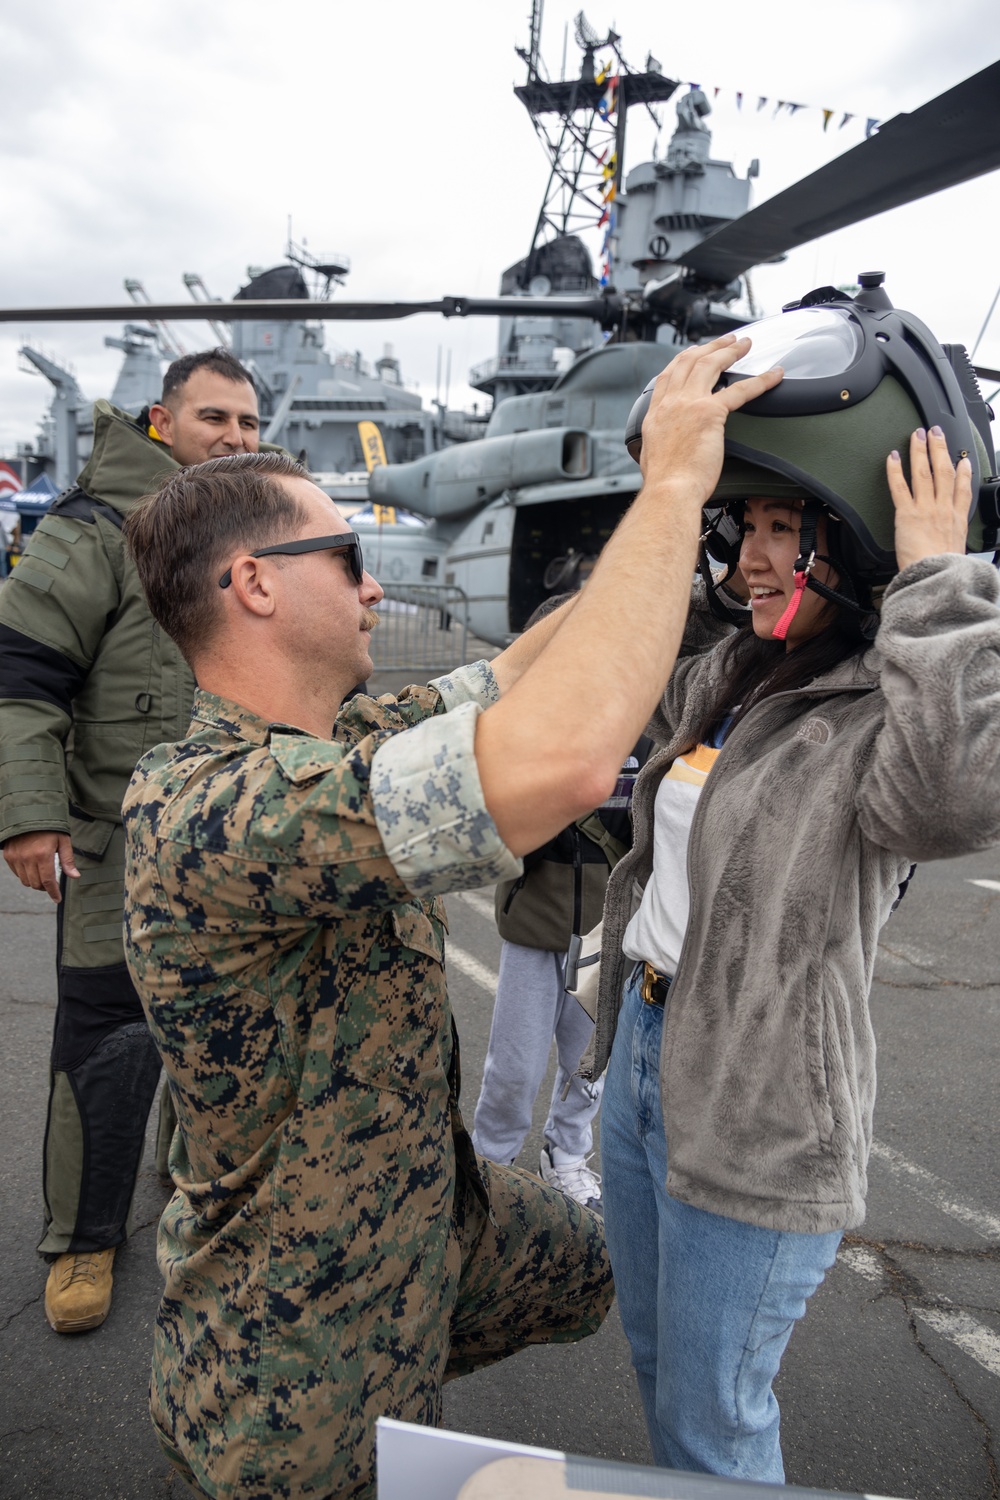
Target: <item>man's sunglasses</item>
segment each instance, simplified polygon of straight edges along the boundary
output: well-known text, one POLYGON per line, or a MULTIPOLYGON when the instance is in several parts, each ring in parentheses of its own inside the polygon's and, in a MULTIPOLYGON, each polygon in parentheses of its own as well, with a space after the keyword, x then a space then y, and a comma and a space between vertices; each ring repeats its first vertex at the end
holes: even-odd
MULTIPOLYGON (((351 573, 358 584, 363 583, 364 567, 361 543, 358 534, 352 531, 344 534, 303 539, 267 547, 253 551, 249 555, 254 558, 277 554, 288 555, 297 555, 322 550, 344 550, 347 555, 351 573)), ((232 568, 228 568, 219 581, 219 588, 226 588, 231 584, 232 568)))

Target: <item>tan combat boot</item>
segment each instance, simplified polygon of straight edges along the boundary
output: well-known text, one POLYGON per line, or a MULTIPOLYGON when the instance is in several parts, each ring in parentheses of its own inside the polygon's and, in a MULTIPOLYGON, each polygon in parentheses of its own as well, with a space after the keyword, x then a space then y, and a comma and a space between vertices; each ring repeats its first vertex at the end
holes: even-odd
POLYGON ((45 1288, 45 1314, 50 1325, 57 1333, 74 1333, 96 1328, 104 1321, 110 1308, 112 1295, 112 1271, 115 1249, 99 1251, 61 1254, 52 1264, 45 1288))

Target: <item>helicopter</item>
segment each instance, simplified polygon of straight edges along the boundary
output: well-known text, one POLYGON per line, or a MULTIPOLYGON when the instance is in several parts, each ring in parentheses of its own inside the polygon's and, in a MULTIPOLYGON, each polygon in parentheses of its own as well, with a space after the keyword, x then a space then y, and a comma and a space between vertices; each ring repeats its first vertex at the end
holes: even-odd
MULTIPOLYGON (((749 270, 815 238, 1000 167, 1000 63, 992 64, 920 108, 889 120, 863 142, 755 209, 748 207, 756 163, 743 178, 711 155, 708 98, 693 85, 677 104, 677 127, 664 157, 623 172, 629 110, 655 111, 681 88, 651 56, 642 71, 629 67, 616 32, 600 37, 579 13, 575 38, 583 54, 578 78, 547 79, 538 52, 542 0, 534 0, 527 81, 515 89, 550 157, 550 175, 528 256, 504 272, 497 299, 454 296, 418 302, 313 301, 310 318, 383 321, 424 313, 500 317, 499 354, 472 373, 470 383, 494 399, 483 437, 371 470, 370 499, 427 517, 445 569, 430 581, 464 591, 472 631, 497 646, 510 642, 542 599, 582 581, 639 485, 639 474, 621 443, 626 417, 636 395, 681 348, 745 324, 733 310, 749 270), (577 230, 605 225, 604 261, 597 277, 577 230), (599 52, 613 61, 598 69, 599 52)), ((300 319, 302 302, 263 294, 255 301, 214 302, 212 315, 222 322, 300 319)), ((118 320, 122 308, 0 309, 0 321, 118 320)), ((189 303, 145 306, 146 317, 172 320, 205 316, 189 303)), ((392 530, 379 527, 384 554, 391 555, 392 530)))
POLYGON ((493 394, 494 408, 481 440, 380 471, 370 479, 372 498, 429 515, 448 537, 444 582, 465 593, 475 634, 500 646, 509 642, 546 596, 580 586, 639 485, 640 474, 623 449, 622 434, 633 394, 687 344, 727 332, 747 322, 730 311, 747 272, 810 239, 1000 165, 1000 118, 996 109, 1000 64, 995 64, 910 115, 899 116, 856 148, 753 211, 748 204, 757 162, 741 180, 729 163, 712 159, 707 95, 694 86, 677 103, 677 125, 664 160, 640 163, 621 181, 627 112, 671 97, 677 87, 649 64, 641 75, 629 71, 614 32, 600 40, 580 13, 575 36, 584 54, 580 79, 555 84, 542 78, 534 40, 527 84, 515 91, 532 116, 556 115, 561 127, 545 134, 553 168, 530 254, 503 274, 501 292, 538 295, 538 316, 507 319, 500 329, 500 354, 490 369, 472 372, 470 383, 493 394), (616 175, 601 197, 609 224, 601 283, 591 282, 605 304, 591 324, 545 315, 559 294, 583 287, 589 268, 582 243, 571 233, 575 218, 585 217, 588 193, 586 140, 604 82, 593 70, 597 50, 612 52, 617 63, 617 119, 611 155, 616 175), (574 362, 548 382, 533 376, 544 341, 573 351, 574 362), (607 290, 611 257, 613 247, 616 288, 607 290))

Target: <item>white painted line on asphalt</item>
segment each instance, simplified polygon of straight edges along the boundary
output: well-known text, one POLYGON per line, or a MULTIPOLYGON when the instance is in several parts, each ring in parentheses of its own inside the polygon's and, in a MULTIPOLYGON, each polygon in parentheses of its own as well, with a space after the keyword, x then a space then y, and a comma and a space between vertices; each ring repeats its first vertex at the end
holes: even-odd
POLYGON ((917 1309, 913 1310, 919 1319, 951 1341, 961 1350, 993 1375, 1000 1377, 1000 1336, 987 1327, 979 1323, 967 1313, 959 1309, 941 1308, 917 1309))
POLYGON ((495 996, 498 982, 498 974, 469 953, 448 941, 446 948, 446 966, 452 965, 492 996, 495 996))
MULTIPOLYGON (((912 1307, 915 1317, 946 1338, 990 1373, 1000 1377, 1000 1335, 978 1322, 968 1313, 952 1306, 939 1306, 932 1308, 912 1307)), ((885 1268, 877 1253, 865 1246, 849 1245, 838 1253, 838 1263, 867 1280, 881 1286, 885 1280, 885 1268)))
POLYGON ((841 1249, 838 1254, 837 1261, 864 1278, 877 1284, 881 1284, 884 1276, 883 1265, 877 1253, 867 1247, 851 1245, 841 1249))
POLYGON ((909 1161, 898 1152, 876 1139, 872 1143, 871 1154, 918 1196, 930 1203, 948 1216, 967 1225, 983 1238, 989 1241, 1000 1240, 1000 1217, 961 1202, 952 1197, 952 1190, 949 1184, 926 1169, 909 1161))
POLYGON ((968 879, 968 883, 987 889, 995 891, 1000 891, 1000 881, 984 878, 977 879, 968 879))
POLYGON ((479 915, 487 918, 491 923, 495 923, 495 910, 492 898, 485 897, 481 893, 468 891, 457 893, 459 899, 479 915))

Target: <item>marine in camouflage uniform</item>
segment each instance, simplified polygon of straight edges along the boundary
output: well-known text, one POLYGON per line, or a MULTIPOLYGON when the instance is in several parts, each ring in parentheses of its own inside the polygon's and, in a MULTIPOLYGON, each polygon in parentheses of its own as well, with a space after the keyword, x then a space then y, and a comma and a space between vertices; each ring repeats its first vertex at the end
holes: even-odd
POLYGON ((150 1409, 164 1449, 198 1492, 229 1500, 370 1495, 376 1417, 386 1415, 429 1425, 439 1421, 441 1383, 539 1341, 573 1341, 597 1329, 613 1297, 600 1220, 527 1174, 476 1160, 459 1113, 458 1047, 445 984, 443 892, 519 873, 485 806, 473 748, 478 714, 499 695, 490 666, 480 663, 395 698, 354 697, 339 711, 332 741, 271 722, 209 693, 197 694, 190 738, 146 754, 126 795, 126 953, 174 1093, 179 1125, 170 1161, 177 1189, 161 1221, 157 1254, 166 1285, 156 1327, 150 1409))
POLYGON ((63 881, 58 921, 58 992, 44 1158, 45 1231, 38 1250, 48 1255, 104 1250, 122 1244, 147 1118, 159 1075, 160 1063, 125 964, 121 938, 124 841, 120 815, 121 798, 137 760, 148 747, 186 732, 195 679, 177 649, 153 621, 121 538, 122 517, 164 474, 177 468, 169 449, 148 435, 146 424, 99 400, 95 407, 94 450, 75 487, 56 499, 28 541, 22 558, 0 593, 0 844, 34 830, 70 834, 80 877, 63 881))

